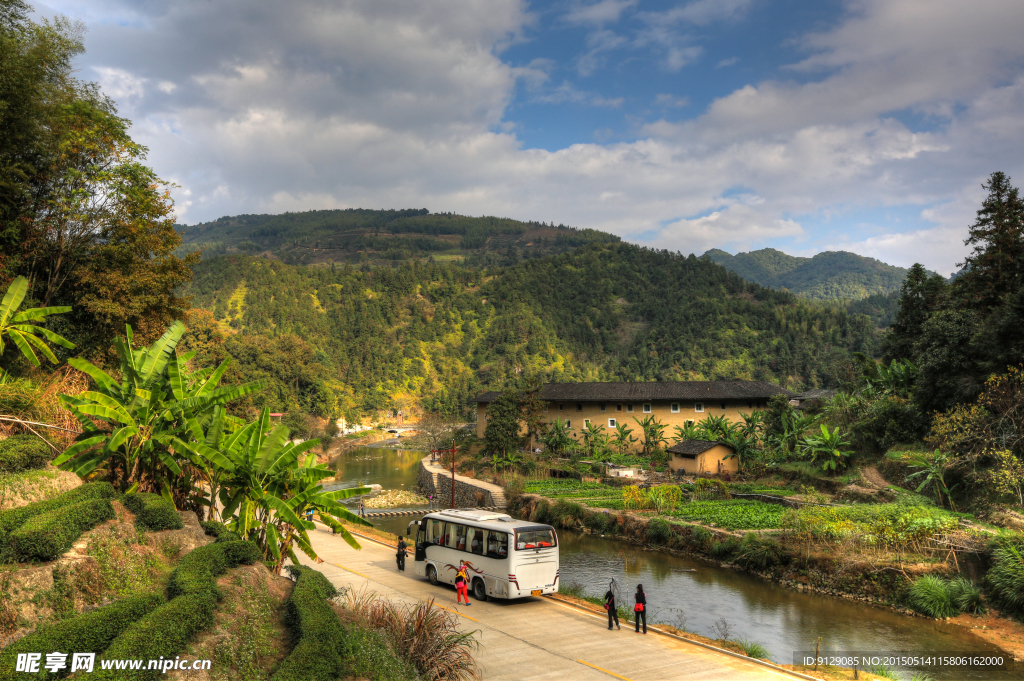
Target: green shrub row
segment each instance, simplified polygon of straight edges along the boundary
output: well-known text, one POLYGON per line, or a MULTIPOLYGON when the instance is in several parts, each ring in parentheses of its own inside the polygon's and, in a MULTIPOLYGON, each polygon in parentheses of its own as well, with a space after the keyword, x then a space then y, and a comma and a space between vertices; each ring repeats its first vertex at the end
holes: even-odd
POLYGON ((53 451, 48 445, 37 437, 28 435, 16 435, 0 440, 0 474, 11 473, 17 473, 44 467, 54 456, 53 451))
POLYGON ((182 595, 204 594, 216 600, 220 597, 215 579, 229 568, 242 564, 252 564, 262 559, 262 554, 255 543, 246 541, 231 541, 211 544, 194 549, 181 559, 170 577, 167 589, 168 598, 172 599, 182 595))
POLYGON ((980 589, 972 582, 962 576, 947 580, 935 575, 924 575, 915 580, 907 590, 905 596, 907 604, 916 611, 938 619, 953 617, 963 612, 984 613, 986 609, 982 600, 980 589))
MULTIPOLYGON (((141 619, 135 622, 115 638, 102 657, 109 660, 130 659, 151 660, 161 658, 175 658, 195 636, 213 624, 216 601, 207 594, 198 594, 177 597, 154 610, 141 619)), ((158 678, 164 673, 160 670, 100 670, 100 660, 96 660, 97 671, 85 677, 91 680, 106 680, 110 679, 140 681, 158 678)))
POLYGON ((22 562, 33 560, 47 561, 56 559, 69 549, 82 533, 92 528, 99 523, 116 517, 109 499, 102 498, 84 501, 52 510, 31 518, 9 535, 7 544, 15 559, 22 562))
POLYGON ((7 535, 33 517, 62 507, 93 499, 109 499, 116 498, 117 494, 112 485, 106 482, 96 482, 85 484, 51 499, 37 502, 13 509, 0 510, 0 547, 4 547, 7 535))
POLYGON ((151 531, 182 529, 183 523, 180 515, 172 503, 158 494, 146 493, 133 493, 125 495, 122 499, 122 503, 136 516, 135 523, 138 527, 151 531))
POLYGON ((288 570, 296 578, 296 585, 287 604, 286 621, 290 629, 294 647, 291 653, 279 666, 271 677, 271 681, 334 681, 342 674, 346 647, 345 632, 337 615, 327 602, 337 591, 323 574, 304 566, 289 566, 288 570))
MULTIPOLYGON (((0 681, 23 678, 25 674, 15 672, 17 655, 21 653, 42 653, 44 662, 46 654, 57 651, 67 651, 81 653, 101 653, 106 650, 113 640, 132 624, 158 607, 165 600, 158 593, 125 598, 109 605, 45 627, 21 639, 0 651, 0 681)), ((42 669, 36 679, 56 679, 70 671, 71 659, 70 654, 67 661, 67 669, 57 673, 52 673, 42 669)))
MULTIPOLYGON (((104 655, 104 659, 145 659, 172 658, 180 654, 189 641, 212 624, 219 595, 215 579, 229 568, 242 564, 251 564, 261 559, 262 555, 255 543, 244 541, 205 545, 191 551, 179 562, 171 576, 168 587, 168 602, 133 624, 114 640, 104 655)), ((154 679, 161 675, 163 671, 143 669, 138 671, 116 670, 101 671, 95 678, 102 679, 154 679)))
POLYGON ((215 537, 217 542, 238 541, 242 538, 238 534, 230 530, 222 523, 215 521, 201 521, 200 524, 206 535, 215 537))

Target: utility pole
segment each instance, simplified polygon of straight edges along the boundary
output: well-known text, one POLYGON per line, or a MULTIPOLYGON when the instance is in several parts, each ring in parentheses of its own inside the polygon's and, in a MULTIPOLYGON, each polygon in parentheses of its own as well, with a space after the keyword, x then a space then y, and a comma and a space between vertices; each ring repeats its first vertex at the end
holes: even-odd
POLYGON ((455 507, 455 455, 456 451, 455 449, 454 440, 452 440, 451 457, 452 455, 452 477, 451 486, 452 490, 451 503, 451 507, 454 511, 455 507))

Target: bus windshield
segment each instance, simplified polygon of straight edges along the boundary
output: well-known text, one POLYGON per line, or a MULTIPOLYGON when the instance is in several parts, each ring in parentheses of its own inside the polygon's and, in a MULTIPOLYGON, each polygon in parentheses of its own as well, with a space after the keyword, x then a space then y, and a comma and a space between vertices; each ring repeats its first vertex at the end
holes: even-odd
POLYGON ((550 527, 536 527, 532 528, 516 529, 516 543, 515 545, 517 550, 553 547, 557 545, 554 530, 550 527))

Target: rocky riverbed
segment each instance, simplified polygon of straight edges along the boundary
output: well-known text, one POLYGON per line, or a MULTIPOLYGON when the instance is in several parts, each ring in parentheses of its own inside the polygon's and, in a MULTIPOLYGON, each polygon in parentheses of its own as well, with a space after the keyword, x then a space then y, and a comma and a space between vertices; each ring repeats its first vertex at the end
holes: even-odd
POLYGON ((413 492, 404 490, 383 490, 382 492, 364 501, 364 507, 372 509, 383 509, 427 505, 429 500, 413 492))

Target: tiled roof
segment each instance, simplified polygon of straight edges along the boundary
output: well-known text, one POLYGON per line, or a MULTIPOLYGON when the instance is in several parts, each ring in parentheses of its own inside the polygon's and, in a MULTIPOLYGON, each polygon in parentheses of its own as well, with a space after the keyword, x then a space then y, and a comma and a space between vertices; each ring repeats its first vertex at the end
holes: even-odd
POLYGON ((684 440, 668 448, 666 451, 672 453, 692 457, 704 452, 720 444, 728 447, 728 444, 715 441, 709 441, 692 439, 694 440, 684 440))
MULTIPOLYGON (((759 381, 732 380, 728 381, 635 382, 545 383, 538 397, 548 401, 616 402, 666 401, 670 400, 691 401, 734 399, 766 399, 778 394, 794 397, 793 393, 769 382, 759 381)), ((474 398, 469 402, 491 402, 501 393, 489 392, 474 398)))
POLYGON ((836 395, 837 391, 833 389, 814 389, 797 394, 794 398, 803 401, 814 399, 827 399, 836 395))

